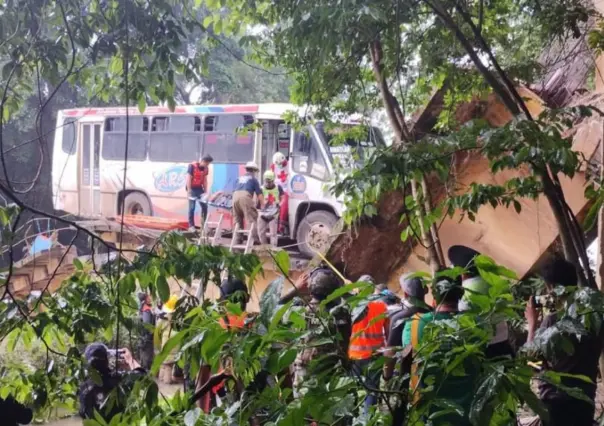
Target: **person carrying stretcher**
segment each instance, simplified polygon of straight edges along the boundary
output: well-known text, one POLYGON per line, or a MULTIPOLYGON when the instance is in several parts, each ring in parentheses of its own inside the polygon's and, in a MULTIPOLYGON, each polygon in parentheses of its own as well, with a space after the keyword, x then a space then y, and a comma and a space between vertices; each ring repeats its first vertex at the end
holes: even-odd
POLYGON ((277 234, 279 222, 280 206, 280 201, 284 193, 281 187, 275 184, 275 174, 269 170, 263 174, 264 182, 262 189, 264 203, 260 212, 258 220, 258 231, 261 245, 269 243, 267 236, 267 229, 270 236, 270 244, 276 247, 278 243, 278 238, 277 234))

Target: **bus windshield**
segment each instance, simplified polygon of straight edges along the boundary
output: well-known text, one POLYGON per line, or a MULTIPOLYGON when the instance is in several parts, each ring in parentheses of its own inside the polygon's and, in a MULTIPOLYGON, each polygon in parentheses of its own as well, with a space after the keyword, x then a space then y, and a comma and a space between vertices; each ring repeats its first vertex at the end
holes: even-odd
POLYGON ((339 163, 340 166, 347 167, 353 164, 362 164, 364 158, 371 154, 376 148, 386 146, 379 128, 360 125, 341 124, 336 126, 329 126, 322 123, 317 123, 317 131, 328 147, 333 161, 339 163))

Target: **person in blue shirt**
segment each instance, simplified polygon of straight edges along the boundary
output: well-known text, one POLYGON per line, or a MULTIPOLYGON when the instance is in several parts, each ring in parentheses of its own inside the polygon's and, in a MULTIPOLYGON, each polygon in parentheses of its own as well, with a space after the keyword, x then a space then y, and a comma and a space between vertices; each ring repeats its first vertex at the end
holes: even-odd
MULTIPOLYGON (((259 181, 256 177, 258 170, 258 166, 253 162, 248 162, 245 167, 246 173, 238 179, 233 196, 233 213, 235 222, 241 230, 245 229, 244 225, 244 221, 250 226, 257 223, 258 217, 257 205, 264 206, 264 199, 259 181), (258 200, 254 201, 254 194, 258 200)), ((259 243, 259 237, 257 229, 254 227, 252 234, 253 241, 259 243)), ((240 238, 238 235, 236 238, 237 243, 240 243, 240 238)))

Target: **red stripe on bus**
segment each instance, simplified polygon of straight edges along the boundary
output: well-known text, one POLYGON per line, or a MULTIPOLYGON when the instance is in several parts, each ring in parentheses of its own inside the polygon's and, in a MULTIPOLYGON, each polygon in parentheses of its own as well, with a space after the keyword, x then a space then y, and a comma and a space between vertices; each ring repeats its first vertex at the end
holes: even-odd
POLYGON ((224 111, 225 113, 232 112, 238 112, 243 113, 247 112, 249 113, 253 113, 257 112, 259 108, 258 105, 237 105, 233 106, 226 106, 224 107, 224 111))
MULTIPOLYGON (((126 115, 126 108, 112 108, 102 109, 92 108, 90 109, 80 109, 64 110, 63 115, 72 117, 75 116, 82 116, 99 115, 103 116, 112 115, 126 115)), ((144 112, 148 114, 171 114, 169 108, 165 107, 149 107, 144 112)), ((178 114, 187 113, 187 109, 184 107, 176 107, 174 113, 178 114)), ((141 115, 138 109, 134 108, 129 108, 129 114, 139 116, 141 115)))

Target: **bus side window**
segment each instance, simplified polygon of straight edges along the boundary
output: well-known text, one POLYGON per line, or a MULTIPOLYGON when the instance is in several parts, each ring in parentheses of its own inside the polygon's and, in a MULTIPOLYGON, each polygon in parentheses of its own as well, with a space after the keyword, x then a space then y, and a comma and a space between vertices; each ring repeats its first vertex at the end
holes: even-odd
POLYGON ((163 131, 167 131, 168 129, 168 118, 166 117, 154 117, 152 120, 152 131, 154 132, 163 131))
POLYGON ((226 115, 206 116, 204 120, 203 147, 203 155, 208 154, 212 156, 215 163, 244 163, 248 161, 252 161, 254 157, 254 132, 245 127, 254 123, 254 117, 249 115, 233 114, 224 114, 226 115))
POLYGON ((77 136, 76 128, 77 120, 73 118, 66 118, 63 122, 62 145, 62 149, 64 153, 71 155, 75 154, 77 150, 77 136))
MULTIPOLYGON (((102 156, 104 160, 115 160, 124 161, 125 155, 126 131, 126 116, 120 117, 107 117, 105 121, 102 148, 102 156)), ((149 135, 148 131, 149 125, 147 117, 130 117, 128 129, 128 161, 144 161, 147 157, 147 147, 149 139, 149 135)))
POLYGON ((157 162, 189 163, 200 159, 200 130, 201 122, 199 117, 193 116, 175 116, 166 117, 154 117, 152 121, 152 129, 150 137, 149 152, 149 160, 157 162))
POLYGON ((295 133, 293 150, 291 159, 294 172, 309 175, 320 180, 327 180, 329 175, 326 162, 319 148, 316 140, 309 134, 308 130, 295 133))

